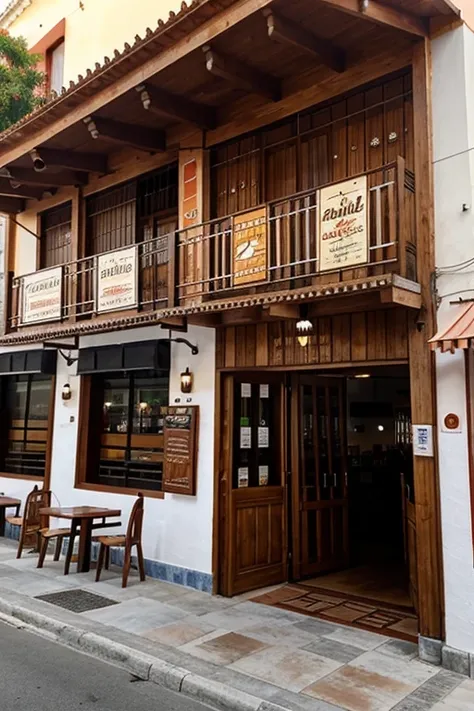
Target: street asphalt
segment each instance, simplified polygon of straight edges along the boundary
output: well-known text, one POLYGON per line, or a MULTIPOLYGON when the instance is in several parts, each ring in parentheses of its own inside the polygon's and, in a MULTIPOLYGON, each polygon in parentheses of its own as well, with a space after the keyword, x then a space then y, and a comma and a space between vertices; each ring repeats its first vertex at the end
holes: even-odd
POLYGON ((135 680, 127 672, 31 633, 0 623, 0 709, 12 711, 210 711, 208 707, 191 700, 180 694, 169 691, 152 683, 135 680))

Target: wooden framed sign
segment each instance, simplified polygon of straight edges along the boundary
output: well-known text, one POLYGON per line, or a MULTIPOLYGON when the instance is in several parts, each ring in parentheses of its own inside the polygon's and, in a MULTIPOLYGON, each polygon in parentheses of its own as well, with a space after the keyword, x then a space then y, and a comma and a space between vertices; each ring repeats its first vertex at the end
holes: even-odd
POLYGON ((55 268, 44 270, 22 277, 21 283, 22 287, 21 325, 60 320, 62 308, 62 267, 55 267, 55 268))
POLYGON ((136 307, 137 303, 137 280, 138 276, 137 265, 137 255, 136 246, 103 254, 98 257, 97 276, 96 307, 97 312, 101 313, 136 307))
POLYGON ((167 493, 175 493, 193 496, 196 492, 198 441, 199 406, 171 406, 163 409, 164 417, 164 456, 163 491, 167 493))
POLYGON ((234 285, 238 285, 262 281, 267 278, 267 213, 266 206, 237 215, 233 219, 233 277, 234 285))
POLYGON ((335 270, 368 262, 368 205, 367 176, 362 176, 320 189, 319 232, 319 271, 335 270))

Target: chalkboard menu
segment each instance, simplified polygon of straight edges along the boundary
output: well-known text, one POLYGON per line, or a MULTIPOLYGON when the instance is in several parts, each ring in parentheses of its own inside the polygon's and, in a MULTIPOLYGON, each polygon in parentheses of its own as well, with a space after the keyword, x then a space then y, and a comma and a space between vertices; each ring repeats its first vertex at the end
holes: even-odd
POLYGON ((194 496, 196 491, 197 455, 199 406, 188 406, 184 407, 172 406, 166 408, 162 408, 164 416, 164 466, 163 491, 169 493, 175 493, 194 496))

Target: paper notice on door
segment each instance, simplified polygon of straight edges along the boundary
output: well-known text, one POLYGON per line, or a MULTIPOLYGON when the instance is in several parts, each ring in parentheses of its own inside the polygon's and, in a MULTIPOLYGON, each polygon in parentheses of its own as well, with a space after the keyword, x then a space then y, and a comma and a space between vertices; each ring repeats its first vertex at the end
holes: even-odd
POLYGON ((262 466, 259 466, 259 486, 264 486, 268 485, 269 481, 269 470, 268 466, 264 465, 260 465, 262 466))
POLYGON ((249 483, 249 469, 246 467, 240 467, 242 468, 238 468, 238 488, 243 488, 248 487, 249 483))
POLYGON ((242 383, 241 386, 241 397, 244 398, 250 398, 251 396, 251 384, 247 383, 242 383))
POLYGON ((267 384, 260 384, 260 399, 269 398, 269 385, 267 384))
POLYGON ((258 447, 261 448, 268 448, 269 446, 269 428, 267 427, 259 427, 258 430, 258 447))
POLYGON ((251 449, 251 427, 240 427, 240 449, 251 449))

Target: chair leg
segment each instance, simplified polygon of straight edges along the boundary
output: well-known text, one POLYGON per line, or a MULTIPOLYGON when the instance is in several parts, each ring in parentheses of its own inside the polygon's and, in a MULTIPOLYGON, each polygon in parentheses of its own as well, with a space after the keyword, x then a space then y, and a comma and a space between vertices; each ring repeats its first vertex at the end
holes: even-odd
POLYGON ((106 547, 105 560, 105 564, 104 566, 106 570, 109 570, 110 558, 110 546, 108 546, 106 547))
POLYGON ((103 566, 106 546, 102 543, 100 543, 100 546, 98 558, 96 572, 96 576, 95 581, 99 583, 101 571, 103 566))
POLYGON ((42 568, 47 551, 48 545, 48 539, 44 537, 42 537, 40 550, 37 568, 42 568))
POLYGON ((67 552, 65 560, 65 564, 64 575, 68 575, 74 548, 74 544, 76 532, 76 527, 73 523, 69 537, 69 540, 67 552))
POLYGON ((63 537, 62 536, 58 536, 56 542, 54 557, 54 561, 59 561, 60 557, 63 539, 63 537))
POLYGON ((138 542, 136 546, 137 547, 138 569, 139 567, 140 580, 144 582, 146 578, 145 574, 144 559, 142 547, 141 542, 138 542))
POLYGON ((122 580, 122 588, 125 588, 127 585, 128 577, 131 565, 131 549, 128 547, 125 548, 124 560, 122 580))
POLYGON ((22 553, 24 544, 24 534, 23 525, 20 534, 19 543, 17 553, 17 559, 21 558, 22 553))

